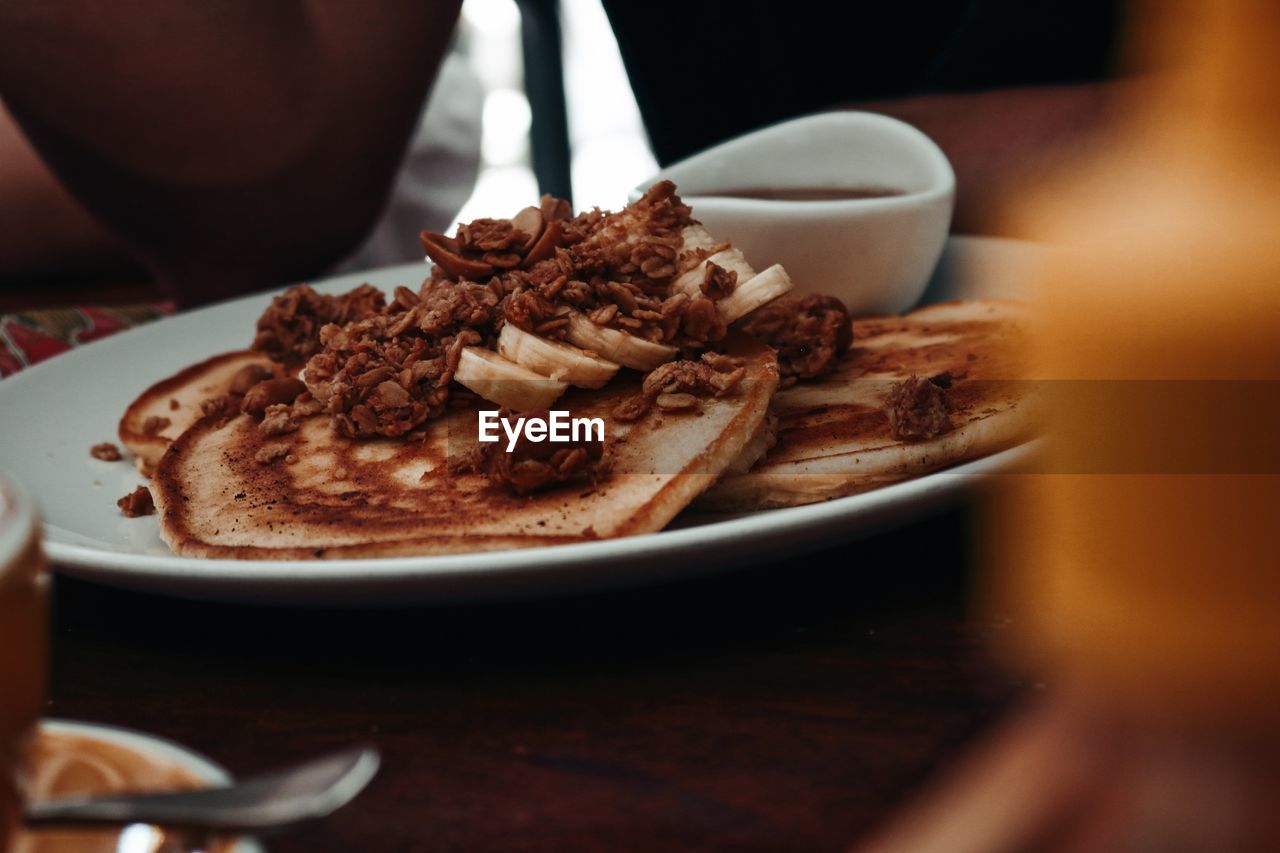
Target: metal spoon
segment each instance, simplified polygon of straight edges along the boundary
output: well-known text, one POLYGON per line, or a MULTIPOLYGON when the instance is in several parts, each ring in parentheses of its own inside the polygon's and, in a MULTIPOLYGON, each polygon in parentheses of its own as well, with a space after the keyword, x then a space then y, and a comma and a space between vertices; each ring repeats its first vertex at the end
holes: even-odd
POLYGON ((67 798, 30 803, 24 815, 29 826, 81 824, 116 825, 143 823, 172 828, 227 834, 259 834, 326 817, 352 800, 374 776, 380 763, 379 753, 371 746, 354 747, 278 772, 258 776, 223 787, 169 793, 67 798))

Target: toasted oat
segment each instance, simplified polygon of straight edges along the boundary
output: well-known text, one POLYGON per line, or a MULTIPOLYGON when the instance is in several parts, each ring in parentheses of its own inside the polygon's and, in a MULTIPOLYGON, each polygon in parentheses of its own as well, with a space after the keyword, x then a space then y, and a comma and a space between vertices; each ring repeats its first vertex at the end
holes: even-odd
POLYGON ((118 500, 117 505, 125 516, 132 518, 153 514, 155 510, 153 499, 151 493, 147 487, 139 485, 134 491, 118 500))
POLYGON ((274 443, 265 445, 258 450, 254 457, 256 462, 262 465, 269 465, 280 459, 284 458, 290 454, 290 448, 288 444, 282 443, 274 443))
POLYGON ((171 420, 167 417, 153 415, 146 418, 141 425, 142 432, 146 435, 156 435, 171 424, 171 420))
POLYGON ((113 443, 109 442, 102 442, 91 447, 90 451, 91 457, 104 461, 119 461, 122 457, 119 447, 113 443))
POLYGON ((658 395, 655 402, 656 406, 663 411, 686 411, 697 407, 697 398, 691 393, 664 393, 658 395))

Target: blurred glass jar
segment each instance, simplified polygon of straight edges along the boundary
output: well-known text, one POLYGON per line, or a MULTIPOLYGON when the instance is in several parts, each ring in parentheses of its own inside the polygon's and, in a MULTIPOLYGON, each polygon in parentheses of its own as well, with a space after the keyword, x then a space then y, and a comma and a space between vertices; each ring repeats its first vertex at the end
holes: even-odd
POLYGON ((1011 231, 1046 245, 1032 297, 1036 327, 1031 373, 1043 403, 1045 437, 1033 471, 1000 478, 989 537, 994 613, 1002 617, 997 651, 1039 685, 1026 713, 1014 719, 863 849, 879 851, 1248 851, 1280 851, 1280 578, 1280 276, 1280 4, 1270 0, 1146 0, 1130 4, 1131 60, 1150 75, 1132 84, 1120 121, 1091 158, 1071 165, 1055 183, 1011 201, 1011 231))
POLYGON ((1273 528, 1280 503, 1280 180, 1280 52, 1280 5, 1268 0, 1183 0, 1135 5, 1137 64, 1157 72, 1130 107, 1125 126, 1096 158, 1017 209, 1017 230, 1045 241, 1051 247, 1036 297, 1039 325, 1034 379, 1042 381, 1049 405, 1048 439, 1040 473, 1012 484, 995 540, 1004 548, 996 591, 1016 622, 1005 650, 1022 666, 1059 684, 1081 688, 1148 722, 1280 738, 1280 547, 1273 528))
POLYGON ((127 849, 143 849, 157 853, 183 853, 196 850, 218 853, 235 848, 235 842, 169 832, 139 824, 123 830, 71 828, 22 830, 21 819, 24 797, 56 797, 144 790, 175 790, 202 787, 202 777, 162 753, 149 753, 86 734, 73 735, 40 729, 38 724, 45 704, 48 661, 48 572, 40 546, 38 518, 29 499, 13 484, 0 476, 0 853, 107 853, 127 849))
POLYGON ((20 770, 44 703, 47 665, 47 580, 44 561, 40 548, 36 515, 28 499, 12 484, 0 477, 0 850, 7 850, 15 833, 20 814, 20 770))

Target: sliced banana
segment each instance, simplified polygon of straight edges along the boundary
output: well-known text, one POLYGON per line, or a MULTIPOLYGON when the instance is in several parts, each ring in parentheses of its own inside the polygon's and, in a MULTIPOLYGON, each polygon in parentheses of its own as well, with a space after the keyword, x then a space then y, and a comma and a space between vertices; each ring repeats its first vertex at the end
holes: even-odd
MULTIPOLYGON (((646 372, 675 358, 678 351, 674 347, 650 341, 620 330, 597 325, 578 311, 571 311, 565 331, 569 344, 549 340, 507 324, 499 336, 496 353, 473 347, 464 349, 454 379, 488 400, 519 412, 548 407, 570 385, 595 389, 606 385, 621 365, 646 372)), ((728 324, 792 289, 793 285, 784 268, 777 264, 757 274, 736 247, 721 249, 675 278, 672 291, 699 296, 708 261, 738 274, 735 292, 715 303, 722 317, 728 324)), ((683 229, 683 251, 712 249, 721 245, 698 223, 683 229)))
POLYGON ((454 379, 483 398, 500 406, 519 412, 548 408, 566 389, 566 383, 527 369, 494 352, 476 347, 467 347, 462 350, 454 379))
POLYGON ((503 328, 497 341, 497 351, 501 356, 539 374, 579 387, 598 388, 606 385, 619 368, 619 364, 597 357, 574 346, 540 337, 520 329, 508 322, 503 328))
POLYGON ((705 276, 707 263, 712 262, 731 272, 736 272, 738 276, 738 286, 755 276, 756 272, 749 264, 740 250, 731 247, 712 255, 693 268, 677 277, 673 283, 673 289, 693 297, 701 294, 701 285, 705 276))
POLYGON ((571 343, 595 353, 617 364, 640 370, 650 370, 674 358, 678 351, 673 347, 649 341, 615 329, 598 326, 581 313, 573 312, 568 315, 569 323, 566 329, 566 336, 571 343))
POLYGON ((731 323, 759 307, 792 290, 794 284, 782 265, 775 264, 743 282, 739 282, 734 292, 716 303, 720 313, 726 323, 731 323))
POLYGON ((684 227, 681 232, 682 244, 681 251, 699 250, 707 250, 723 244, 724 241, 718 241, 699 222, 684 227))

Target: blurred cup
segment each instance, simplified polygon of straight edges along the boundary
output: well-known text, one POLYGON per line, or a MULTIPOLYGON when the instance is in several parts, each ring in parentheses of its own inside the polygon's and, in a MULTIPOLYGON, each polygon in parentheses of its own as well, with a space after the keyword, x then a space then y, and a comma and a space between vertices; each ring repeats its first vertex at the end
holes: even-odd
POLYGON ((0 851, 9 849, 21 815, 19 771, 44 703, 47 648, 47 614, 45 566, 39 543, 37 519, 29 500, 16 486, 0 477, 0 851))
POLYGON ((1157 42, 1147 49, 1175 64, 1131 93, 1121 112, 1128 117, 1092 158, 1020 203, 1012 220, 1049 247, 1034 288, 1037 319, 1031 378, 1046 390, 1047 430, 1038 474, 1016 484, 1003 505, 996 547, 1006 549, 995 593, 1015 619, 1004 645, 1019 664, 1055 682, 1073 684, 1150 721, 1280 742, 1280 576, 1275 527, 1280 498, 1280 257, 1275 248, 1280 225, 1280 121, 1273 107, 1280 92, 1280 6, 1269 0, 1199 0, 1180 4, 1145 4, 1139 32, 1157 42))

